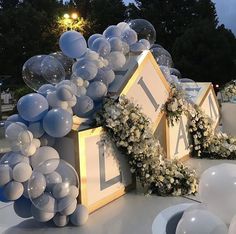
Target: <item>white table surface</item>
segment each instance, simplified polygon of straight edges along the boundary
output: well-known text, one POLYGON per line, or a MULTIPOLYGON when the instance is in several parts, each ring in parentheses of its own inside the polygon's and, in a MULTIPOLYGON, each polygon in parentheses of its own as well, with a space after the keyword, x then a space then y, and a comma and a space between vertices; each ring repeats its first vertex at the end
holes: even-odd
MULTIPOLYGON (((152 224, 156 216, 163 210, 176 204, 194 202, 190 199, 199 200, 199 196, 191 196, 187 198, 179 197, 164 197, 152 196, 146 197, 142 194, 134 191, 127 194, 90 215, 88 222, 83 227, 76 227, 70 226, 62 228, 55 228, 53 225, 41 224, 31 219, 26 220, 18 217, 14 212, 12 204, 8 204, 0 203, 0 233, 7 234, 26 234, 30 233, 47 234, 51 233, 64 234, 140 234, 151 234, 152 224)), ((187 164, 196 169, 199 175, 206 169, 211 166, 226 162, 229 163, 236 163, 236 161, 222 160, 210 160, 192 159, 187 162, 187 164)))

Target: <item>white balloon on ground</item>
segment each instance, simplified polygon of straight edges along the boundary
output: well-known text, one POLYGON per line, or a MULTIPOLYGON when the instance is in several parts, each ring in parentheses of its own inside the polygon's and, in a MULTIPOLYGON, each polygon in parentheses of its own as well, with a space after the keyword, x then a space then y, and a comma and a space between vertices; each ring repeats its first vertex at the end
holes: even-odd
POLYGON ((32 170, 31 166, 27 163, 22 162, 18 164, 17 164, 13 169, 12 175, 13 173, 13 179, 18 182, 26 182, 30 178, 32 174, 32 170))
POLYGON ((104 97, 106 96, 107 92, 107 86, 103 83, 99 81, 95 81, 91 83, 90 83, 89 87, 87 89, 87 95, 95 101, 99 101, 100 100, 104 97))
POLYGON ((89 213, 87 208, 83 205, 77 205, 77 208, 76 209, 70 217, 70 220, 73 225, 78 226, 84 225, 87 221, 89 216, 89 213))
POLYGON ((229 231, 228 234, 235 234, 236 232, 236 214, 232 219, 229 227, 229 231))
POLYGON ((228 230, 226 225, 225 224, 222 220, 212 213, 206 210, 201 210, 197 209, 197 210, 188 211, 188 212, 184 214, 177 225, 176 234, 212 234, 227 234, 228 230))
POLYGON ((4 186, 5 185, 11 181, 12 179, 12 169, 9 165, 5 164, 1 164, 0 167, 0 187, 4 186))
POLYGON ((43 212, 55 213, 57 210, 57 202, 53 196, 49 193, 45 192, 47 193, 44 193, 40 196, 36 198, 31 200, 33 205, 40 210, 45 211, 43 212))
POLYGON ((70 196, 65 196, 67 197, 64 197, 58 201, 58 211, 63 215, 70 215, 75 211, 77 204, 77 200, 74 198, 70 196))
POLYGON ((7 200, 12 201, 19 199, 23 194, 24 189, 22 183, 16 182, 17 181, 12 181, 10 182, 6 185, 4 187, 4 194, 7 200))
POLYGON ((199 194, 202 202, 207 205, 207 207, 228 224, 232 221, 231 220, 236 213, 236 205, 235 201, 236 193, 235 186, 236 186, 235 182, 236 174, 236 165, 234 164, 224 163, 219 165, 211 167, 204 172, 201 176, 199 186, 199 194))
POLYGON ((126 59, 123 53, 116 51, 114 51, 110 53, 108 57, 109 64, 113 71, 118 71, 125 65, 126 61, 126 59))

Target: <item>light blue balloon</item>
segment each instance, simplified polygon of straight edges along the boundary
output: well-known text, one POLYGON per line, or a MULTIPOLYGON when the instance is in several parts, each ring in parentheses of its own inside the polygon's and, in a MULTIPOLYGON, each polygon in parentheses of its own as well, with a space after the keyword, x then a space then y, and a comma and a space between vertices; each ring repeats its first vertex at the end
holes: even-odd
POLYGON ((99 81, 103 82, 106 86, 110 85, 114 80, 115 78, 115 74, 113 70, 108 67, 106 67, 98 69, 98 72, 94 80, 95 81, 99 81))
POLYGON ((112 25, 108 27, 103 33, 104 36, 108 39, 114 37, 120 37, 121 35, 121 29, 118 27, 114 25, 112 25))
POLYGON ((63 137, 68 134, 71 130, 72 126, 72 118, 70 113, 65 110, 64 110, 60 108, 56 108, 58 109, 53 109, 49 111, 46 115, 43 120, 43 126, 46 133, 51 136, 54 137, 58 138, 59 137, 63 137))
POLYGON ((86 62, 84 65, 80 66, 77 67, 75 71, 75 75, 82 78, 82 79, 86 80, 90 80, 94 79, 97 74, 98 70, 96 65, 92 62, 86 62))
POLYGON ((104 97, 106 96, 107 92, 107 86, 103 83, 99 81, 95 81, 91 83, 90 83, 89 87, 87 89, 87 95, 92 99, 95 101, 99 101, 100 100, 104 97))
POLYGON ((134 53, 140 53, 145 50, 146 50, 146 46, 142 43, 141 42, 137 42, 131 45, 130 46, 130 51, 134 53))
POLYGON ((45 97, 50 93, 56 91, 56 87, 54 85, 50 84, 45 84, 43 85, 39 88, 37 92, 45 97))
POLYGON ((72 89, 71 86, 66 85, 62 85, 58 87, 56 93, 57 96, 59 100, 64 101, 68 101, 72 100, 74 94, 72 89))
POLYGON ((82 118, 86 118, 90 117, 93 112, 94 104, 93 100, 90 97, 86 96, 82 96, 77 98, 77 102, 75 106, 73 108, 74 113, 78 116, 82 118))
POLYGON ((40 139, 41 145, 42 146, 54 146, 55 142, 55 138, 52 137, 45 133, 40 139))
POLYGON ((71 89, 74 95, 76 93, 77 89, 76 85, 71 81, 69 80, 64 80, 62 81, 56 85, 56 87, 57 89, 62 86, 70 86, 71 89))
POLYGON ((122 34, 121 39, 129 45, 134 44, 136 41, 137 43, 138 38, 137 33, 132 29, 126 29, 122 34))
POLYGON ((65 55, 71 58, 78 58, 85 54, 87 50, 87 46, 86 41, 82 35, 81 33, 71 30, 72 31, 68 31, 62 34, 60 38, 59 43, 60 48, 65 55))
POLYGON ((122 40, 118 37, 113 37, 109 39, 109 40, 111 47, 111 51, 123 51, 123 44, 122 40))
POLYGON ((38 121, 36 122, 30 122, 29 125, 28 130, 32 133, 34 138, 40 138, 45 132, 43 128, 43 124, 42 121, 38 121))
POLYGON ((143 45, 144 43, 144 47, 145 46, 147 50, 150 49, 151 46, 149 41, 146 39, 142 39, 138 41, 141 42, 143 45))
POLYGON ((49 106, 46 98, 43 96, 39 94, 35 93, 30 93, 32 94, 28 94, 20 98, 17 104, 17 109, 21 117, 25 120, 33 122, 34 121, 38 121, 42 119, 48 111, 49 106))
POLYGON ((92 48, 91 49, 99 54, 100 56, 105 57, 110 53, 111 49, 110 43, 105 39, 101 37, 94 40, 94 41, 92 45, 92 48))
POLYGON ((101 34, 94 34, 90 36, 88 40, 88 46, 91 50, 93 42, 98 38, 102 37, 103 38, 105 37, 101 34))
POLYGON ((5 124, 5 128, 7 128, 11 123, 15 122, 19 122, 24 123, 27 127, 28 125, 28 121, 27 121, 22 118, 21 117, 19 114, 15 114, 10 116, 9 116, 6 121, 5 124))

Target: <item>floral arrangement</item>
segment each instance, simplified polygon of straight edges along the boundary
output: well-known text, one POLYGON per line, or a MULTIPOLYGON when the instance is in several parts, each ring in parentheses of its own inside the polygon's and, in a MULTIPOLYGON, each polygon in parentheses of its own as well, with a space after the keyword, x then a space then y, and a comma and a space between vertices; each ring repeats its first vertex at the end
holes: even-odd
POLYGON ((171 87, 170 96, 164 106, 164 108, 163 108, 166 113, 168 124, 172 124, 170 125, 174 126, 174 124, 180 120, 181 115, 187 111, 188 109, 188 104, 185 98, 185 94, 183 90, 178 88, 176 85, 172 84, 171 83, 171 87))
POLYGON ((150 123, 149 119, 141 112, 141 108, 133 103, 123 96, 116 99, 109 98, 105 99, 102 111, 97 115, 96 120, 98 125, 103 125, 110 135, 112 140, 116 145, 128 158, 131 172, 135 174, 137 179, 146 190, 148 194, 167 195, 178 195, 195 194, 197 187, 197 181, 195 172, 189 169, 180 162, 165 160, 163 151, 158 141, 154 137, 149 127, 150 123))
POLYGON ((192 148, 193 156, 212 158, 223 159, 232 159, 236 158, 236 138, 227 135, 227 134, 220 132, 215 133, 212 126, 212 120, 200 110, 200 108, 195 106, 193 111, 193 109, 189 112, 191 117, 190 122, 189 130, 192 140, 192 148))
POLYGON ((233 81, 228 82, 223 88, 221 91, 221 92, 223 96, 224 97, 228 99, 232 98, 232 97, 236 96, 236 82, 235 80, 231 80, 233 81))

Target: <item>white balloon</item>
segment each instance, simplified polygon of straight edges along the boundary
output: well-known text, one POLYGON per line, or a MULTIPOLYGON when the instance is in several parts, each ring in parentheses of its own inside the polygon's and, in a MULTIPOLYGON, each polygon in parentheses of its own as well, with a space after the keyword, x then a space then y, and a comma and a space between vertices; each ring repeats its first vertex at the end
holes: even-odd
POLYGON ((206 210, 202 210, 199 209, 186 212, 182 217, 177 226, 176 233, 177 234, 227 234, 228 230, 227 227, 224 222, 217 217, 217 216, 210 212, 206 210))
POLYGON ((49 93, 47 96, 47 100, 49 104, 52 108, 58 108, 67 109, 68 107, 68 102, 59 100, 57 96, 56 92, 51 92, 53 93, 49 93))
POLYGON ((125 65, 126 61, 126 59, 123 53, 116 51, 114 51, 109 54, 108 59, 110 65, 112 69, 112 70, 117 71, 118 71, 125 65))
POLYGON ((236 232, 236 214, 232 219, 229 227, 229 231, 228 234, 235 234, 236 232))
POLYGON ((199 191, 200 197, 202 202, 206 204, 208 208, 212 211, 228 224, 229 224, 231 220, 236 213, 236 205, 235 201, 236 193, 236 185, 235 181, 236 175, 236 164, 231 164, 225 163, 212 167, 208 169, 202 174, 199 185, 199 191))

